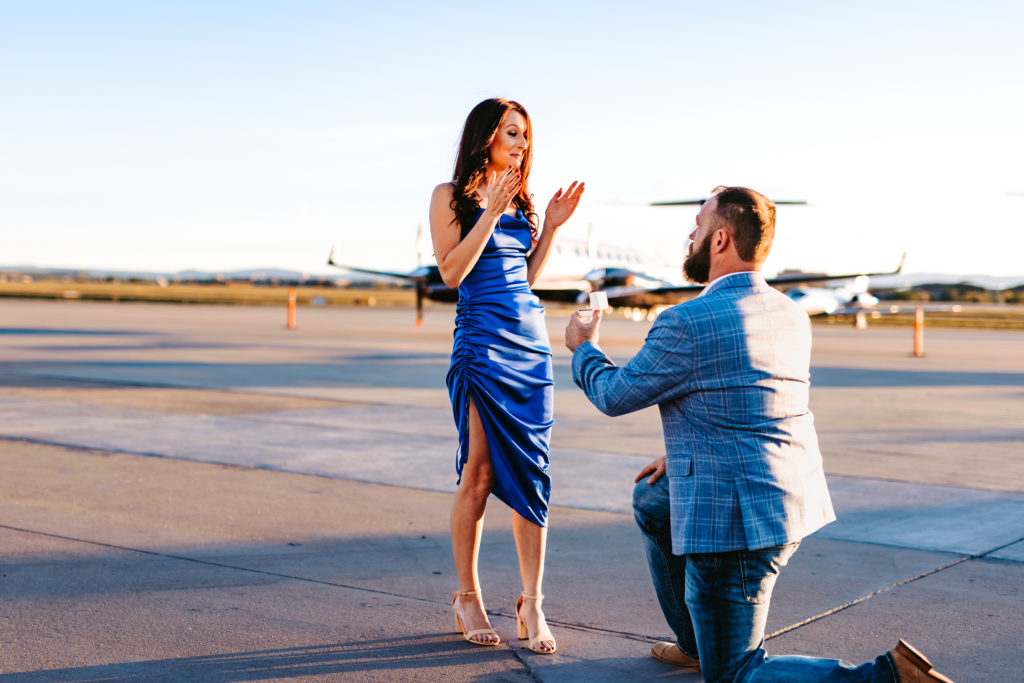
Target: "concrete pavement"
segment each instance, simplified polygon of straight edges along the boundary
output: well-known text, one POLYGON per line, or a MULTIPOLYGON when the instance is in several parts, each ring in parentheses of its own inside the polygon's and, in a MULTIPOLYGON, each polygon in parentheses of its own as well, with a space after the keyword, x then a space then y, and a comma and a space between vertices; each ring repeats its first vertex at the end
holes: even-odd
MULTIPOLYGON (((498 502, 489 507, 480 571, 492 622, 506 642, 498 648, 472 647, 453 636, 447 592, 455 587, 447 525, 455 435, 441 380, 450 342, 450 311, 435 306, 418 334, 401 311, 300 309, 299 331, 283 331, 283 313, 264 309, 0 302, 0 539, 0 671, 11 680, 253 680, 280 678, 371 680, 700 680, 699 676, 658 663, 647 655, 651 643, 668 635, 656 603, 628 506, 632 475, 661 451, 656 412, 612 420, 595 413, 566 378, 567 352, 556 352, 557 422, 552 458, 555 488, 544 605, 560 648, 555 656, 534 655, 514 638, 513 604, 519 588, 509 512, 498 502)), ((816 328, 814 405, 840 520, 806 540, 779 580, 769 622, 768 651, 869 660, 905 636, 956 681, 1015 680, 1024 623, 1024 474, 1019 419, 1024 371, 1020 333, 934 332, 926 359, 909 359, 895 330, 816 328)), ((604 345, 617 357, 629 357, 645 326, 610 320, 604 345)), ((560 327, 549 313, 556 349, 560 327)))

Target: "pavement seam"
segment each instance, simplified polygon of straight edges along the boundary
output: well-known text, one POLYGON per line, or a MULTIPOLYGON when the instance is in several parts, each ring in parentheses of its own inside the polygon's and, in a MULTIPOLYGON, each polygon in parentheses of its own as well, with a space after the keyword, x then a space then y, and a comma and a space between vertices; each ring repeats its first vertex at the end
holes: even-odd
POLYGON ((189 390, 204 391, 271 398, 299 398, 338 405, 354 404, 364 406, 400 406, 417 407, 412 404, 398 404, 375 401, 365 401, 349 399, 337 399, 278 393, 263 391, 247 391, 228 388, 213 387, 198 385, 164 383, 124 380, 102 379, 26 372, 19 373, 34 378, 65 381, 72 383, 131 388, 146 388, 176 390, 189 390))
POLYGON ((200 387, 181 386, 172 384, 168 384, 123 380, 97 379, 71 376, 55 375, 43 373, 35 373, 22 371, 20 374, 34 378, 50 380, 57 380, 74 383, 83 384, 94 384, 104 386, 143 388, 171 389, 184 388, 190 389, 200 387))
POLYGON ((851 601, 844 603, 824 612, 778 630, 765 636, 766 640, 780 636, 850 608, 896 588, 919 580, 965 562, 980 557, 975 555, 967 555, 955 560, 917 575, 892 584, 871 592, 851 601))
MULTIPOLYGON (((129 547, 104 542, 78 538, 64 535, 0 524, 0 528, 21 533, 25 533, 128 552, 228 569, 284 579, 342 588, 392 597, 402 598, 445 607, 447 602, 432 599, 342 583, 269 571, 197 558, 129 547)), ((627 638, 643 642, 658 642, 657 638, 640 634, 553 620, 548 620, 549 624, 555 627, 627 638)), ((510 648, 516 658, 527 670, 534 680, 539 681, 533 669, 521 656, 515 648, 510 648)), ((515 614, 502 611, 487 609, 487 615, 515 619, 515 614)))
POLYGON ((135 548, 63 535, 0 524, 0 529, 43 536, 57 539, 157 557, 252 573, 278 578, 343 588, 440 605, 445 603, 435 600, 335 582, 274 572, 197 558, 135 548))
MULTIPOLYGON (((110 447, 97 447, 25 436, 18 435, 0 434, 0 441, 62 447, 71 450, 99 454, 106 454, 129 455, 177 460, 187 460, 177 456, 168 456, 163 454, 152 452, 135 451, 110 447)), ((238 465, 208 461, 197 461, 191 460, 188 462, 207 462, 211 464, 230 467, 238 465)), ((246 467, 246 469, 261 469, 259 468, 246 467)))
MULTIPOLYGON (((1024 542, 1024 536, 1015 540, 989 550, 983 553, 974 556, 975 558, 982 559, 988 558, 989 555, 1019 543, 1024 542)), ((994 558, 998 560, 1002 558, 994 558)))

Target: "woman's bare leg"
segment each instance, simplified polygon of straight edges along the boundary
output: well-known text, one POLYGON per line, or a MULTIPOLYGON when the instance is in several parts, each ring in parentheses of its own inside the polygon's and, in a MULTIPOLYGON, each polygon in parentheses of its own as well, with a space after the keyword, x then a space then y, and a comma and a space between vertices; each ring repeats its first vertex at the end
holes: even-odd
MULTIPOLYGON (((547 527, 542 527, 523 517, 516 512, 513 517, 513 530, 517 548, 524 593, 530 596, 541 596, 546 546, 547 527)), ((547 627, 540 599, 535 600, 524 600, 519 613, 525 621, 531 638, 547 627)), ((554 640, 542 640, 537 645, 537 649, 551 651, 555 649, 554 640)))
MULTIPOLYGON (((464 628, 468 631, 490 627, 479 592, 478 557, 486 503, 494 484, 494 476, 485 434, 474 401, 469 399, 467 456, 451 512, 451 529, 454 560, 459 583, 459 591, 477 591, 477 595, 456 597, 456 607, 462 616, 464 628)), ((497 637, 487 634, 473 636, 473 640, 484 643, 497 641, 497 637)))

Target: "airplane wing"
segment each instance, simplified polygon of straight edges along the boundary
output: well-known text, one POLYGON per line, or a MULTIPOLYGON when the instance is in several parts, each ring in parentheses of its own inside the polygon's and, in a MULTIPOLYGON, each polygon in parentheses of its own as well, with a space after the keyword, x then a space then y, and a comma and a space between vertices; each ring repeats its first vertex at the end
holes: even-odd
POLYGON ((579 303, 585 301, 589 293, 595 289, 592 282, 584 279, 576 280, 553 281, 539 280, 531 289, 540 300, 563 303, 579 303))
POLYGON ((457 291, 450 288, 444 284, 437 266, 421 266, 409 272, 400 272, 380 270, 342 264, 336 261, 336 248, 332 247, 327 263, 328 265, 355 272, 394 278, 410 282, 415 285, 416 326, 420 327, 422 323, 424 298, 428 298, 443 301, 457 301, 457 291))
POLYGON ((423 279, 423 276, 418 276, 411 273, 405 273, 389 271, 371 269, 360 267, 346 265, 328 261, 328 265, 355 272, 412 281, 423 279))
POLYGON ((336 250, 333 246, 326 264, 328 265, 355 272, 388 277, 415 282, 430 280, 430 267, 422 267, 409 272, 402 272, 388 271, 348 265, 337 262, 335 258, 336 254, 336 250))
MULTIPOLYGON (((606 286, 602 288, 608 293, 608 298, 610 306, 629 307, 651 307, 678 303, 688 295, 697 295, 706 285, 695 284, 650 286, 626 284, 622 286, 606 286)), ((832 275, 826 274, 802 273, 770 278, 766 280, 769 285, 785 289, 789 287, 805 283, 855 279, 873 276, 900 274, 906 254, 904 253, 897 268, 892 271, 832 275)))
POLYGON ((606 292, 610 307, 651 308, 655 306, 673 305, 684 300, 687 293, 696 296, 706 285, 675 285, 656 287, 650 287, 634 285, 607 286, 602 290, 606 292))
POLYGON ((906 257, 906 253, 904 252, 896 269, 892 271, 884 272, 866 272, 834 275, 824 274, 800 273, 775 277, 767 280, 768 284, 773 286, 782 285, 793 285, 805 283, 853 279, 864 277, 895 275, 899 274, 902 270, 906 257))

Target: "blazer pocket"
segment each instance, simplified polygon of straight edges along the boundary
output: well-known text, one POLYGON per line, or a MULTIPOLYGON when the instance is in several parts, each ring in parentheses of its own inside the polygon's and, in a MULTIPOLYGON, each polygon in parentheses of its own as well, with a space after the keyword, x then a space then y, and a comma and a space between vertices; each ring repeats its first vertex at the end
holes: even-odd
POLYGON ((666 471, 669 477, 688 477, 692 475, 692 457, 688 455, 668 455, 666 471))

